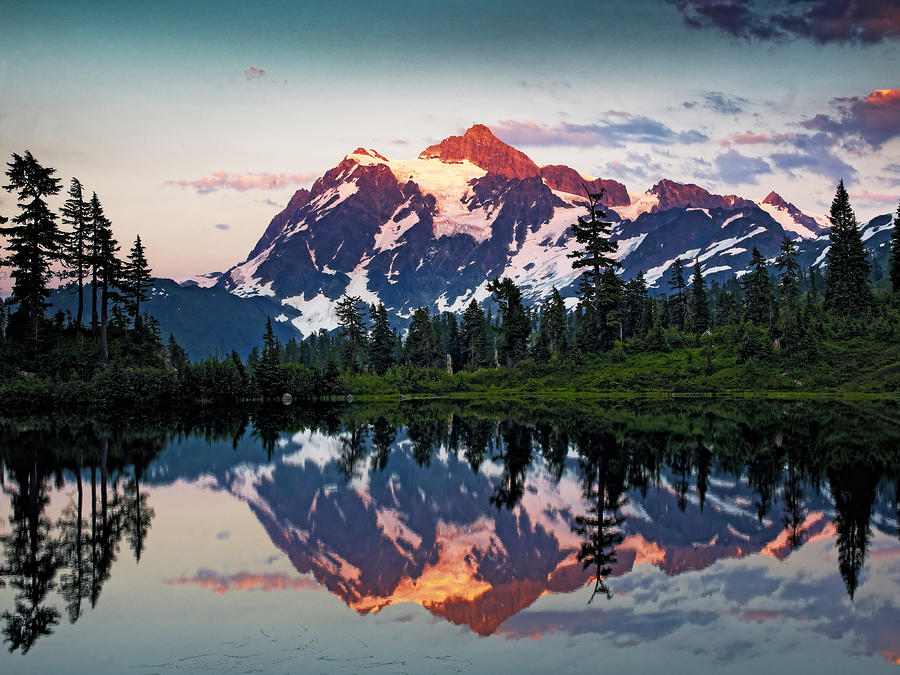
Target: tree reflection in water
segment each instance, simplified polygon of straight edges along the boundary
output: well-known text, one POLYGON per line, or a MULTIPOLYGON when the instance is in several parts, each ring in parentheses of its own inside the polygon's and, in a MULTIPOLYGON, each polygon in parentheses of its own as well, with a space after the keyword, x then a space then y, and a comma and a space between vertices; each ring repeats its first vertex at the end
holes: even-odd
MULTIPOLYGON (((124 540, 138 563, 146 547, 154 515, 144 483, 153 464, 172 437, 201 439, 192 452, 179 457, 165 480, 224 474, 243 462, 277 464, 291 434, 313 431, 338 440, 335 468, 348 482, 370 471, 390 472, 393 453, 410 452, 413 467, 422 477, 440 475, 436 454, 456 456, 491 485, 483 499, 496 510, 494 517, 521 520, 522 503, 539 473, 558 483, 568 474, 580 482, 582 500, 562 516, 581 541, 574 556, 593 581, 588 603, 598 594, 612 597, 609 578, 619 573, 629 526, 624 516, 629 499, 646 504, 650 489, 671 489, 673 511, 703 532, 723 525, 704 525, 714 481, 731 482, 747 490, 757 520, 782 527, 778 556, 786 556, 810 537, 810 503, 834 515, 839 573, 852 600, 856 595, 871 539, 871 523, 883 477, 900 503, 900 437, 894 412, 835 404, 702 401, 682 402, 625 401, 581 409, 566 405, 407 403, 396 406, 370 405, 275 408, 159 421, 127 427, 96 421, 0 422, 0 472, 10 504, 10 528, 1 538, 0 582, 14 590, 14 601, 2 614, 4 641, 10 651, 28 652, 40 637, 51 634, 63 613, 53 605, 51 592, 57 591, 70 624, 77 622, 87 606, 97 607, 124 540), (47 513, 50 492, 65 489, 69 497, 55 523, 47 513), (249 444, 254 448, 252 455, 237 451, 249 444), (219 441, 232 445, 224 453, 219 441)), ((547 575, 542 558, 538 576, 523 579, 536 599, 547 575)), ((701 564, 708 565, 718 557, 746 554, 749 545, 732 549, 724 546, 701 564)), ((697 567, 667 558, 669 574, 697 567)), ((516 570, 496 576, 512 585, 516 570)), ((459 493, 473 496, 479 482, 459 493)), ((438 489, 424 482, 418 490, 438 489)), ((416 514, 401 514, 412 524, 416 514)), ((681 557, 698 553, 686 547, 681 557)), ((439 487, 451 499, 454 490, 439 487)), ((328 532, 327 523, 315 531, 328 532)), ((524 549, 515 555, 533 555, 524 549)))

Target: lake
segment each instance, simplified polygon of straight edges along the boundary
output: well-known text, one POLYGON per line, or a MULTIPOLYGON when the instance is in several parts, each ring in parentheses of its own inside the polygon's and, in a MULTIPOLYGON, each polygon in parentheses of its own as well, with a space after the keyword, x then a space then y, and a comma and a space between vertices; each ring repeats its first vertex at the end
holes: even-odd
POLYGON ((1 672, 171 673, 175 672, 354 673, 614 672, 896 672, 900 659, 900 407, 896 401, 620 399, 585 401, 407 401, 396 404, 304 405, 142 420, 60 418, 0 420, 0 584, 1 672))

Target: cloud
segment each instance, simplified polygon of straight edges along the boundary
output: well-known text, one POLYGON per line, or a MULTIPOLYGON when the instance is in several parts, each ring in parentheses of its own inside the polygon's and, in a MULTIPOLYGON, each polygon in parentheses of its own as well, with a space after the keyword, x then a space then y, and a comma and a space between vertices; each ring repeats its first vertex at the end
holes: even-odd
POLYGON ((773 153, 770 158, 777 168, 784 170, 790 173, 795 170, 803 170, 827 178, 836 183, 838 179, 842 178, 849 182, 856 179, 857 170, 838 156, 831 149, 835 143, 835 139, 824 133, 811 134, 798 134, 788 137, 796 152, 781 152, 773 153))
POLYGON ((600 174, 604 177, 612 177, 627 181, 636 180, 646 180, 651 177, 658 177, 664 174, 664 167, 653 160, 649 154, 628 153, 624 161, 618 160, 610 161, 600 168, 600 174))
POLYGON ((208 589, 220 595, 235 591, 259 591, 268 592, 281 590, 304 589, 319 589, 320 587, 314 580, 300 577, 293 577, 283 574, 270 573, 266 574, 255 574, 247 572, 241 572, 230 575, 220 574, 208 569, 199 569, 194 577, 184 577, 165 581, 169 585, 192 585, 208 589))
POLYGON ((707 141, 709 137, 696 130, 677 132, 660 122, 647 117, 618 111, 609 111, 604 120, 591 124, 578 124, 563 122, 555 126, 543 125, 530 120, 522 121, 504 120, 490 128, 499 138, 512 145, 593 147, 597 146, 622 147, 626 142, 671 144, 676 143, 690 144, 707 141))
POLYGON ((884 173, 889 174, 881 179, 881 180, 889 185, 896 187, 900 187, 900 163, 888 163, 883 169, 884 173))
MULTIPOLYGON (((223 223, 216 223, 214 226, 216 229, 224 231, 230 229, 230 225, 223 223)), ((223 534, 228 534, 227 532, 223 534)), ((222 534, 224 533, 219 533, 222 534)), ((219 536, 218 534, 217 537, 219 536)))
POLYGON ((728 151, 715 157, 715 165, 718 179, 728 184, 734 184, 745 183, 754 185, 758 183, 758 176, 772 173, 772 168, 769 163, 762 159, 744 155, 735 150, 728 151))
POLYGON ((838 109, 838 116, 819 114, 805 121, 801 124, 807 129, 825 132, 845 140, 849 137, 856 137, 864 141, 875 149, 880 149, 883 144, 894 138, 900 137, 900 86, 896 89, 878 89, 864 98, 859 97, 837 98, 833 102, 838 109))
POLYGON ((229 173, 223 170, 219 170, 206 177, 190 180, 183 179, 166 181, 165 184, 195 189, 199 194, 205 194, 224 189, 232 189, 242 192, 250 190, 270 190, 294 187, 301 184, 306 184, 317 178, 316 174, 309 173, 297 174, 273 173, 266 172, 241 174, 229 173))
POLYGON ((250 81, 258 79, 265 77, 266 73, 265 69, 258 68, 254 66, 251 66, 243 71, 246 79, 250 81))
POLYGON ((712 29, 721 31, 736 38, 751 40, 777 40, 804 39, 820 45, 832 43, 869 45, 900 37, 900 3, 892 0, 665 0, 675 6, 688 26, 698 29, 712 29))
POLYGON ((854 201, 859 201, 866 202, 873 205, 892 205, 898 203, 900 200, 900 195, 890 193, 892 194, 875 193, 868 191, 860 193, 853 193, 851 196, 854 201))
POLYGON ((731 115, 743 112, 745 106, 749 101, 744 98, 736 96, 732 96, 719 92, 712 91, 703 95, 703 106, 717 113, 731 115))

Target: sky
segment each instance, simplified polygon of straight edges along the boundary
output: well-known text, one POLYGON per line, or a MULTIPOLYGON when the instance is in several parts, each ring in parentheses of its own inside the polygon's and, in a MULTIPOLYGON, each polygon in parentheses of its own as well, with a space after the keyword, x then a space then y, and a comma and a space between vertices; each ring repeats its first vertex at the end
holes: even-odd
MULTIPOLYGON (((481 122, 540 164, 567 164, 586 175, 621 180, 632 194, 641 194, 661 178, 696 183, 715 192, 761 199, 772 189, 808 213, 826 213, 838 179, 844 179, 860 220, 896 210, 900 189, 900 0, 692 0, 489 2, 482 0, 344 2, 54 2, 28 3, 0 0, 0 157, 30 150, 40 163, 54 167, 66 186, 73 175, 99 196, 125 249, 139 233, 156 275, 179 278, 227 268, 245 258, 269 222, 298 187, 306 187, 358 146, 372 147, 388 157, 413 158, 429 145, 481 122)), ((0 190, 0 215, 14 215, 16 196, 0 190)), ((8 268, 0 271, 0 290, 9 289, 8 268)))

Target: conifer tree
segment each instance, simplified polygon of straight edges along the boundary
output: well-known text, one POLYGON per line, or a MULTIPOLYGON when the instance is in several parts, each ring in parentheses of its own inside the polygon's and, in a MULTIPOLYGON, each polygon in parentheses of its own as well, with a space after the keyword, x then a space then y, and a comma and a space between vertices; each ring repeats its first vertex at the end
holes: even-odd
POLYGON ((104 224, 95 231, 95 236, 97 240, 97 256, 94 262, 100 286, 101 305, 100 318, 101 350, 101 363, 105 365, 109 360, 108 343, 109 303, 111 299, 118 300, 118 295, 115 289, 121 285, 121 271, 122 265, 117 256, 119 245, 113 236, 111 226, 107 219, 104 224))
POLYGON ((89 245, 90 239, 91 217, 89 205, 84 199, 83 188, 79 180, 73 176, 70 183, 69 196, 61 210, 62 222, 70 227, 71 231, 67 234, 66 253, 66 263, 70 276, 76 280, 78 298, 75 319, 75 331, 80 331, 82 325, 84 301, 84 282, 90 268, 90 254, 89 245))
POLYGON ((10 182, 2 187, 10 192, 17 192, 20 213, 12 219, 13 225, 0 228, 0 234, 7 236, 7 247, 12 255, 1 264, 13 267, 11 275, 14 280, 11 300, 18 305, 18 312, 31 324, 36 341, 38 328, 47 304, 45 300, 49 295, 48 285, 51 275, 51 264, 63 257, 65 237, 56 224, 56 216, 47 205, 45 198, 57 194, 61 188, 60 181, 53 176, 55 169, 41 166, 27 150, 23 157, 14 152, 6 174, 10 182))
POLYGON ((624 332, 626 337, 632 337, 641 334, 641 326, 647 303, 647 285, 641 270, 636 277, 625 284, 624 311, 623 310, 624 332))
POLYGON ((898 204, 897 213, 894 220, 891 241, 890 276, 892 284, 892 289, 894 293, 900 293, 900 204, 898 204))
POLYGON ((370 310, 370 319, 373 323, 369 341, 369 361, 377 374, 382 375, 393 365, 394 347, 394 335, 389 323, 387 311, 383 303, 379 303, 377 308, 373 306, 370 310))
POLYGON ((586 268, 580 289, 583 301, 593 304, 597 344, 611 343, 608 334, 608 319, 603 310, 604 301, 601 287, 603 274, 608 269, 618 267, 620 263, 610 255, 616 251, 618 246, 617 242, 611 241, 611 233, 612 223, 603 221, 607 214, 598 207, 606 189, 601 187, 600 193, 587 193, 588 201, 589 218, 579 217, 571 227, 576 243, 583 247, 568 254, 573 260, 572 269, 586 268))
POLYGON ((696 334, 701 334, 710 328, 711 322, 709 302, 705 281, 702 275, 699 260, 695 260, 694 269, 692 279, 690 305, 689 309, 690 323, 690 330, 696 334))
POLYGON ((749 320, 758 326, 768 326, 770 321, 774 298, 771 281, 766 267, 766 263, 758 249, 754 247, 752 251, 750 264, 751 270, 741 280, 742 287, 745 293, 745 318, 749 320))
POLYGON ((482 367, 487 365, 489 346, 487 338, 486 321, 484 312, 477 301, 473 299, 467 307, 463 316, 461 333, 460 337, 463 361, 465 367, 482 367))
POLYGON ((145 255, 145 250, 138 235, 127 257, 127 262, 124 269, 123 285, 127 294, 126 305, 136 328, 140 320, 140 303, 148 299, 147 290, 151 282, 151 270, 145 255))
POLYGON ((429 315, 428 307, 419 307, 414 312, 405 344, 406 358, 411 365, 421 367, 435 367, 439 356, 437 335, 429 315))
POLYGON ((684 277, 684 266, 682 261, 678 258, 673 262, 671 277, 669 283, 672 293, 669 298, 668 305, 670 312, 670 325, 684 330, 688 309, 687 286, 684 277))
POLYGON ((260 392, 264 398, 272 398, 281 394, 280 358, 278 341, 274 333, 271 317, 268 317, 263 338, 263 348, 259 359, 254 368, 253 377, 260 392))
POLYGON ((780 249, 780 254, 776 260, 776 266, 780 269, 778 287, 784 318, 784 326, 785 350, 793 342, 791 322, 796 312, 799 294, 800 266, 796 260, 797 253, 794 243, 789 237, 785 236, 782 241, 780 249))
POLYGON ((520 290, 510 278, 492 280, 487 286, 487 290, 492 293, 492 298, 498 304, 501 321, 499 333, 499 360, 510 368, 516 361, 526 358, 528 339, 530 332, 530 321, 522 303, 520 290))
POLYGON ((336 312, 339 325, 339 333, 344 343, 344 364, 353 372, 359 372, 361 369, 366 337, 366 330, 362 314, 357 307, 361 301, 359 297, 351 296, 344 294, 336 304, 336 312))
POLYGON ((601 276, 601 282, 598 294, 597 306, 604 317, 607 324, 599 335, 599 348, 604 351, 611 348, 615 339, 615 332, 611 325, 618 324, 620 339, 623 332, 622 319, 623 295, 623 284, 617 276, 613 267, 606 267, 601 276))
POLYGON ((872 296, 868 281, 870 270, 870 264, 866 256, 857 221, 849 200, 849 196, 841 179, 838 185, 832 204, 830 213, 831 229, 829 235, 831 243, 827 256, 828 269, 826 279, 825 308, 842 315, 858 315, 861 311, 865 311, 871 306, 872 296))
POLYGON ((567 350, 568 346, 565 303, 554 285, 540 325, 546 334, 548 342, 547 346, 551 356, 561 357, 567 350))
POLYGON ((93 192, 89 205, 90 218, 89 231, 89 260, 91 276, 91 331, 94 336, 99 326, 98 299, 98 286, 101 257, 100 246, 104 230, 109 228, 110 223, 106 217, 102 205, 95 191, 93 192))

